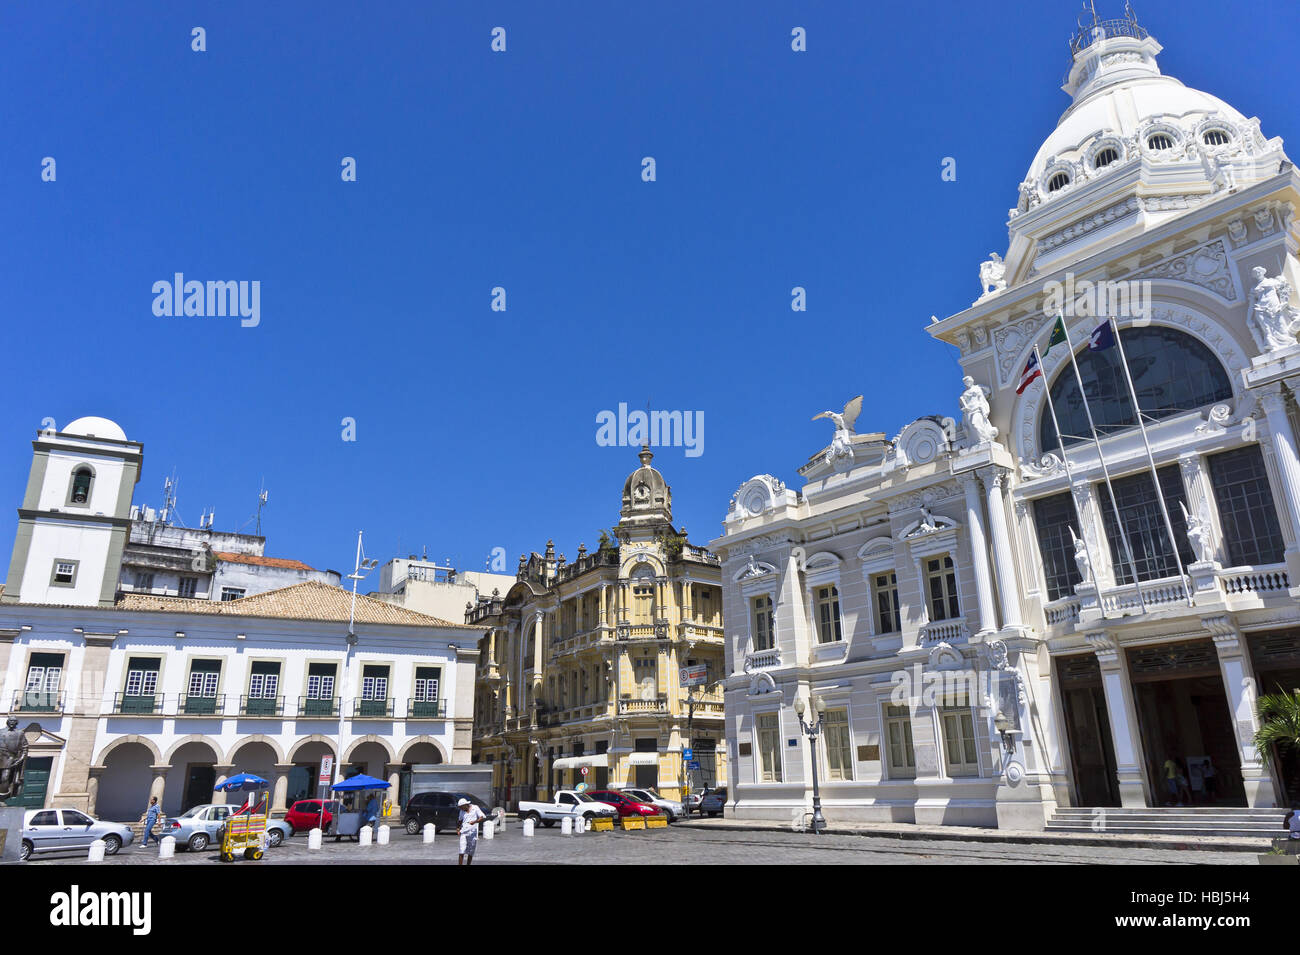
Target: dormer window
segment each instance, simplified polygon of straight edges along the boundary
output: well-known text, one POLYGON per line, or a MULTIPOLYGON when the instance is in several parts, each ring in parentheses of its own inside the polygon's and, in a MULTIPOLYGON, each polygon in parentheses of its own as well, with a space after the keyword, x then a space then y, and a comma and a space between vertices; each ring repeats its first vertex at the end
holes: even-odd
POLYGON ((1119 157, 1118 151, 1110 146, 1099 151, 1093 158, 1093 167, 1099 169, 1118 161, 1119 157))
POLYGON ((88 505, 94 475, 90 467, 84 465, 77 468, 73 473, 68 503, 74 505, 88 505))
POLYGON ((1212 128, 1205 131, 1202 135, 1202 140, 1205 145, 1212 147, 1222 146, 1227 145, 1230 141, 1230 136, 1226 130, 1219 128, 1212 128))
POLYGON ((1147 138, 1147 147, 1152 150, 1159 151, 1167 150, 1173 148, 1174 144, 1172 137, 1164 133, 1157 133, 1147 138))
POLYGON ((1047 185, 1047 190, 1049 193, 1058 191, 1070 184, 1070 176, 1064 172, 1059 172, 1052 176, 1047 185))

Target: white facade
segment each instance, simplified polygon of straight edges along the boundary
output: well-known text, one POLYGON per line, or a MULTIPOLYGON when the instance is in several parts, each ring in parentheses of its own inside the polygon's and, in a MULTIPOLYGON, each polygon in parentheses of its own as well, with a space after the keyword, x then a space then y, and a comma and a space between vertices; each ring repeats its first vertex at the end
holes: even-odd
POLYGON ((480 597, 488 598, 498 593, 506 594, 516 581, 510 575, 460 570, 413 557, 407 559, 395 558, 380 568, 380 590, 371 596, 447 621, 463 621, 468 610, 477 605, 480 597))
MULTIPOLYGON (((729 672, 726 713, 735 769, 728 813, 741 817, 800 819, 812 800, 812 757, 791 704, 823 698, 829 719, 817 744, 820 794, 827 817, 1041 828, 1058 806, 1269 805, 1300 798, 1300 767, 1281 759, 1266 770, 1253 744, 1257 695, 1300 686, 1300 468, 1295 394, 1300 393, 1300 272, 1295 228, 1300 179, 1277 139, 1264 139, 1257 121, 1158 72, 1158 45, 1133 20, 1100 22, 1076 39, 1068 91, 1075 100, 1035 158, 1009 222, 1010 248, 980 268, 984 293, 971 307, 927 328, 961 352, 963 421, 920 417, 892 439, 854 433, 855 403, 836 422, 834 441, 805 465, 800 493, 763 474, 740 486, 715 549, 723 558, 729 672), (1015 393, 1035 345, 1048 349, 1053 291, 1066 288, 1065 321, 1102 428, 1101 450, 1117 495, 1113 504, 1092 438, 1068 444, 1063 462, 1040 379, 1015 393), (1167 534, 1115 347, 1091 356, 1086 343, 1108 313, 1118 319, 1175 535, 1167 534), (1122 283, 1131 296, 1085 310, 1085 283, 1122 283), (1167 790, 1169 765, 1189 777, 1189 793, 1167 790)), ((1088 435, 1068 348, 1058 343, 1042 363, 1067 435, 1088 435)))

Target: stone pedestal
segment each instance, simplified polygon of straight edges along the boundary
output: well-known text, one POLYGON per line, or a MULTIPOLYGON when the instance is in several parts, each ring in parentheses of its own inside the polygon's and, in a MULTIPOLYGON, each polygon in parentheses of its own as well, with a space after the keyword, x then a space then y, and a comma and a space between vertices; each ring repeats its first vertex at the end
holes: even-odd
POLYGON ((19 807, 0 806, 0 838, 3 842, 0 852, 0 863, 15 863, 20 861, 21 835, 26 810, 19 807))

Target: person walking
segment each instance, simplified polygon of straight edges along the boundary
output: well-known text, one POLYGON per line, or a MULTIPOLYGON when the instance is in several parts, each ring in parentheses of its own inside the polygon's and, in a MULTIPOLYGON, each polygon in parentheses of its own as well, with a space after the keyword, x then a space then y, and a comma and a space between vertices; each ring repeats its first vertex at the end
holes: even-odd
POLYGON ((457 865, 472 864, 478 837, 478 824, 487 818, 484 812, 478 807, 465 798, 458 800, 459 818, 460 853, 457 865))
POLYGON ((157 824, 161 811, 157 796, 152 796, 145 815, 144 828, 144 838, 140 847, 147 848, 151 837, 161 846, 161 838, 152 831, 157 824))

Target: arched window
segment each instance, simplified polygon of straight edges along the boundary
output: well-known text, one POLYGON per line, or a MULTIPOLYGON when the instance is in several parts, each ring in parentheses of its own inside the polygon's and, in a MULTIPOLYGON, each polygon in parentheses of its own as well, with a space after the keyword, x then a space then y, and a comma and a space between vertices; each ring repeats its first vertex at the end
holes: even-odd
MULTIPOLYGON (((1138 400, 1145 415, 1157 419, 1200 408, 1232 397, 1231 383, 1222 365, 1207 347, 1186 333, 1170 328, 1150 327, 1123 329, 1121 335, 1138 400)), ((1090 410, 1101 437, 1137 426, 1117 347, 1092 352, 1085 345, 1076 355, 1090 410)), ((1051 392, 1066 446, 1091 439, 1087 418, 1073 369, 1067 363, 1059 370, 1051 392)), ((1044 407, 1040 421, 1039 441, 1042 451, 1053 451, 1059 446, 1049 411, 1044 407)))
POLYGON ((1061 190, 1070 183, 1070 178, 1068 174, 1063 171, 1052 176, 1048 184, 1047 188, 1049 192, 1053 192, 1061 190))
POLYGON ((644 625, 653 624, 656 618, 655 593, 655 575, 653 569, 643 563, 632 572, 633 624, 644 625))
POLYGON ((1093 160, 1093 168, 1103 168, 1117 161, 1119 157, 1117 150, 1109 146, 1098 151, 1093 160))
POLYGON ((74 470, 68 503, 78 505, 87 505, 89 502, 91 486, 93 481, 93 471, 87 466, 81 466, 74 470))

